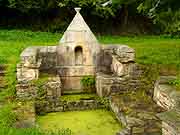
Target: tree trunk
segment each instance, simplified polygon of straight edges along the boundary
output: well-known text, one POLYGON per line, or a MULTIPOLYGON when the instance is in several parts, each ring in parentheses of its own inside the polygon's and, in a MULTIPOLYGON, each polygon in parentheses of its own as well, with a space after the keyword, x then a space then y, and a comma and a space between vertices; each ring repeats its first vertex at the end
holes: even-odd
POLYGON ((123 25, 126 26, 127 26, 128 22, 128 16, 129 14, 128 10, 128 6, 126 5, 124 5, 124 21, 123 25))

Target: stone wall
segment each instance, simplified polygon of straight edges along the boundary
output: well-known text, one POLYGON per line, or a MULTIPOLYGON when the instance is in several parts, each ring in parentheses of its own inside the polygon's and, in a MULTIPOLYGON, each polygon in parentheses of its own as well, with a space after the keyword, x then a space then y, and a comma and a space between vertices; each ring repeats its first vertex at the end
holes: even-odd
POLYGON ((176 110, 172 110, 170 111, 166 111, 168 112, 161 113, 157 115, 162 121, 162 135, 179 135, 180 133, 180 112, 177 112, 176 110))
POLYGON ((39 72, 40 62, 37 58, 38 52, 38 47, 29 47, 25 49, 21 54, 21 59, 20 63, 17 66, 17 78, 18 82, 26 82, 36 79, 38 79, 39 75, 39 72))
POLYGON ((154 101, 156 101, 158 105, 162 107, 167 110, 170 110, 176 108, 180 102, 180 92, 176 91, 175 88, 170 85, 169 86, 169 82, 173 80, 174 79, 176 78, 172 76, 167 77, 165 76, 161 76, 159 80, 156 83, 154 90, 154 101))
MULTIPOLYGON (((36 115, 37 111, 35 107, 37 105, 35 104, 37 100, 43 101, 58 100, 61 95, 61 82, 59 76, 52 76, 45 78, 39 78, 39 80, 36 80, 28 82, 19 82, 16 86, 16 92, 18 104, 17 110, 16 108, 15 112, 16 112, 18 117, 17 121, 14 126, 20 128, 25 128, 34 127, 35 125, 35 123, 36 115)), ((41 103, 43 105, 44 105, 42 101, 41 103)))
MULTIPOLYGON (((145 81, 144 80, 144 74, 145 70, 143 66, 142 68, 141 65, 139 65, 131 63, 132 64, 125 65, 123 66, 127 66, 126 72, 123 72, 123 74, 127 74, 123 76, 119 76, 112 74, 97 73, 96 76, 96 86, 97 92, 99 96, 109 96, 110 94, 117 93, 121 93, 129 91, 135 91, 144 89, 148 89, 148 88, 145 81)), ((153 86, 153 82, 150 82, 152 85, 153 86)))
POLYGON ((56 99, 60 97, 61 95, 61 82, 59 76, 51 77, 53 76, 49 77, 41 82, 40 80, 30 82, 26 83, 22 83, 22 82, 17 84, 16 87, 16 94, 18 99, 21 100, 34 100, 40 96, 38 95, 44 93, 47 99, 56 99), (41 84, 36 84, 39 83, 41 84))
POLYGON ((142 97, 135 97, 137 96, 136 94, 132 95, 133 94, 129 95, 124 93, 124 94, 115 95, 111 96, 110 103, 110 107, 116 116, 116 117, 123 126, 123 129, 116 134, 119 135, 161 135, 161 122, 156 116, 157 110, 160 111, 157 109, 157 105, 150 101, 147 102, 147 98, 145 101, 143 99, 139 99, 142 97))
POLYGON ((81 84, 80 82, 83 77, 86 76, 91 75, 89 76, 94 76, 95 74, 95 67, 93 66, 60 66, 62 67, 58 67, 58 74, 61 78, 62 84, 62 90, 65 91, 71 90, 69 91, 76 90, 81 90, 82 88, 81 84))
POLYGON ((169 84, 169 82, 175 79, 176 79, 176 77, 170 76, 161 76, 159 80, 156 83, 154 91, 154 101, 160 106, 164 108, 167 112, 157 114, 157 115, 162 121, 162 135, 179 135, 180 133, 180 92, 176 90, 173 86, 169 84))
POLYGON ((35 98, 37 95, 37 89, 35 85, 31 83, 18 83, 16 86, 16 95, 19 100, 31 100, 35 99, 35 98))
POLYGON ((14 127, 19 128, 31 128, 35 126, 36 125, 35 120, 36 122, 36 115, 35 111, 34 102, 32 101, 20 101, 19 100, 18 105, 14 111, 17 117, 16 119, 17 119, 15 123, 14 122, 14 127))
POLYGON ((98 55, 97 69, 96 78, 96 84, 97 92, 99 96, 108 96, 113 93, 119 93, 129 91, 135 91, 139 89, 144 89, 146 85, 146 84, 143 79, 145 75, 146 69, 142 66, 135 64, 135 54, 133 49, 127 46, 123 45, 117 45, 111 46, 113 45, 109 45, 105 47, 104 47, 102 52, 98 55))
POLYGON ((59 76, 50 76, 52 77, 48 77, 47 81, 46 81, 42 84, 42 88, 39 89, 42 89, 46 94, 46 98, 49 99, 59 99, 61 96, 62 90, 61 92, 62 84, 59 76))
POLYGON ((56 72, 56 65, 57 61, 56 46, 48 46, 44 47, 38 46, 40 47, 29 47, 24 50, 21 54, 21 60, 19 64, 17 64, 17 78, 18 82, 27 82, 33 80, 37 80, 39 76, 39 71, 42 70, 51 70, 51 72, 56 72))
POLYGON ((97 100, 87 100, 71 101, 61 101, 60 99, 58 100, 52 100, 40 101, 36 101, 35 108, 36 106, 36 112, 37 114, 41 114, 53 112, 58 112, 73 111, 90 110, 95 109, 99 109, 104 108, 104 104, 97 100))
POLYGON ((55 71, 57 63, 57 46, 47 46, 43 47, 39 47, 38 55, 38 59, 42 61, 41 62, 40 70, 50 70, 52 71, 53 69, 55 73, 56 69, 55 71))

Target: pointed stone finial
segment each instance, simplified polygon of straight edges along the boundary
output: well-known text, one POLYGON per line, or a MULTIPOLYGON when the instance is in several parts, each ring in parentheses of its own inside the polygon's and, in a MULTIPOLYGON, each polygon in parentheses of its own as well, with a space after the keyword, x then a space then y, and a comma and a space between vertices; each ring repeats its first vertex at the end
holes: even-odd
POLYGON ((79 7, 75 7, 77 8, 74 8, 77 13, 80 12, 81 8, 79 7))

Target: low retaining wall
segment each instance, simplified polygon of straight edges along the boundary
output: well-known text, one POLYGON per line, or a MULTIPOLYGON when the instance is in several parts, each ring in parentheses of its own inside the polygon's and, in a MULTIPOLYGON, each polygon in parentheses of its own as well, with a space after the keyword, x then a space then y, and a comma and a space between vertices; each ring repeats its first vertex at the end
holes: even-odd
POLYGON ((166 76, 162 76, 156 83, 154 91, 154 101, 160 106, 166 110, 168 111, 166 112, 165 112, 157 114, 157 115, 162 121, 162 135, 180 135, 180 92, 176 90, 173 86, 169 85, 169 81, 170 81, 176 78, 171 76, 167 77, 166 76))
POLYGON ((123 64, 126 72, 124 73, 127 73, 119 77, 116 73, 106 74, 101 72, 97 73, 96 74, 96 85, 97 93, 100 97, 104 97, 109 96, 113 94, 124 93, 130 91, 135 91, 146 89, 151 96, 153 95, 154 83, 155 82, 153 77, 152 77, 149 79, 146 74, 151 74, 149 73, 153 71, 150 71, 149 67, 147 67, 133 63, 128 63, 130 64, 123 64), (150 80, 151 79, 153 80, 150 80))
POLYGON ((159 77, 161 78, 156 82, 154 90, 154 97, 153 97, 155 102, 160 106, 166 110, 170 110, 175 108, 177 105, 179 101, 180 103, 178 95, 180 95, 180 92, 176 91, 175 88, 173 88, 170 84, 169 86, 169 81, 170 81, 174 79, 175 79, 175 77, 171 77, 161 76, 163 77, 159 77))
POLYGON ((100 109, 105 107, 105 105, 99 101, 95 100, 87 100, 71 101, 62 101, 52 100, 50 101, 36 101, 35 107, 36 109, 36 113, 39 114, 54 112, 59 112, 72 111, 89 110, 96 109, 100 109))
POLYGON ((180 135, 180 113, 174 110, 170 110, 172 111, 168 111, 163 113, 158 114, 158 116, 162 121, 162 135, 180 135))
POLYGON ((135 105, 139 104, 139 103, 135 101, 131 101, 136 103, 129 105, 127 102, 131 102, 129 100, 125 102, 127 103, 122 104, 118 104, 118 101, 111 99, 110 105, 111 109, 115 114, 117 118, 122 124, 124 127, 125 128, 121 130, 115 135, 146 135, 144 134, 150 135, 154 134, 160 135, 161 131, 161 121, 154 115, 157 114, 150 109, 147 109, 149 104, 146 104, 146 109, 142 110, 140 108, 142 107, 137 108, 137 106, 135 105), (135 107, 133 110, 133 106, 135 107), (128 111, 129 109, 129 113, 128 111))
POLYGON ((35 111, 34 102, 32 101, 22 101, 24 102, 19 101, 18 104, 18 105, 14 110, 14 111, 16 115, 16 122, 14 123, 14 127, 19 128, 31 128, 35 126, 36 125, 35 121, 36 123, 36 115, 35 111))

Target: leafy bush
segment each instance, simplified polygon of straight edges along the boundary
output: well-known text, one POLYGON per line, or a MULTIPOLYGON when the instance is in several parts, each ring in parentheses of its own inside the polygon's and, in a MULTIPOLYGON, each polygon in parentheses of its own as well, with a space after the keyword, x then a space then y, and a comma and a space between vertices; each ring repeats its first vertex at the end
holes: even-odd
POLYGON ((180 12, 179 7, 178 5, 180 4, 179 0, 144 0, 138 7, 138 11, 145 14, 146 15, 151 19, 153 20, 153 23, 157 25, 163 33, 171 34, 172 35, 180 34, 180 12))
POLYGON ((95 90, 95 77, 93 76, 84 76, 83 78, 82 76, 81 82, 80 82, 82 86, 83 90, 88 91, 86 92, 91 92, 95 90))
POLYGON ((157 15, 155 20, 153 21, 158 24, 160 24, 158 25, 162 28, 160 29, 163 29, 165 33, 171 34, 173 35, 180 34, 180 10, 178 11, 172 11, 170 8, 168 11, 160 13, 157 15))

